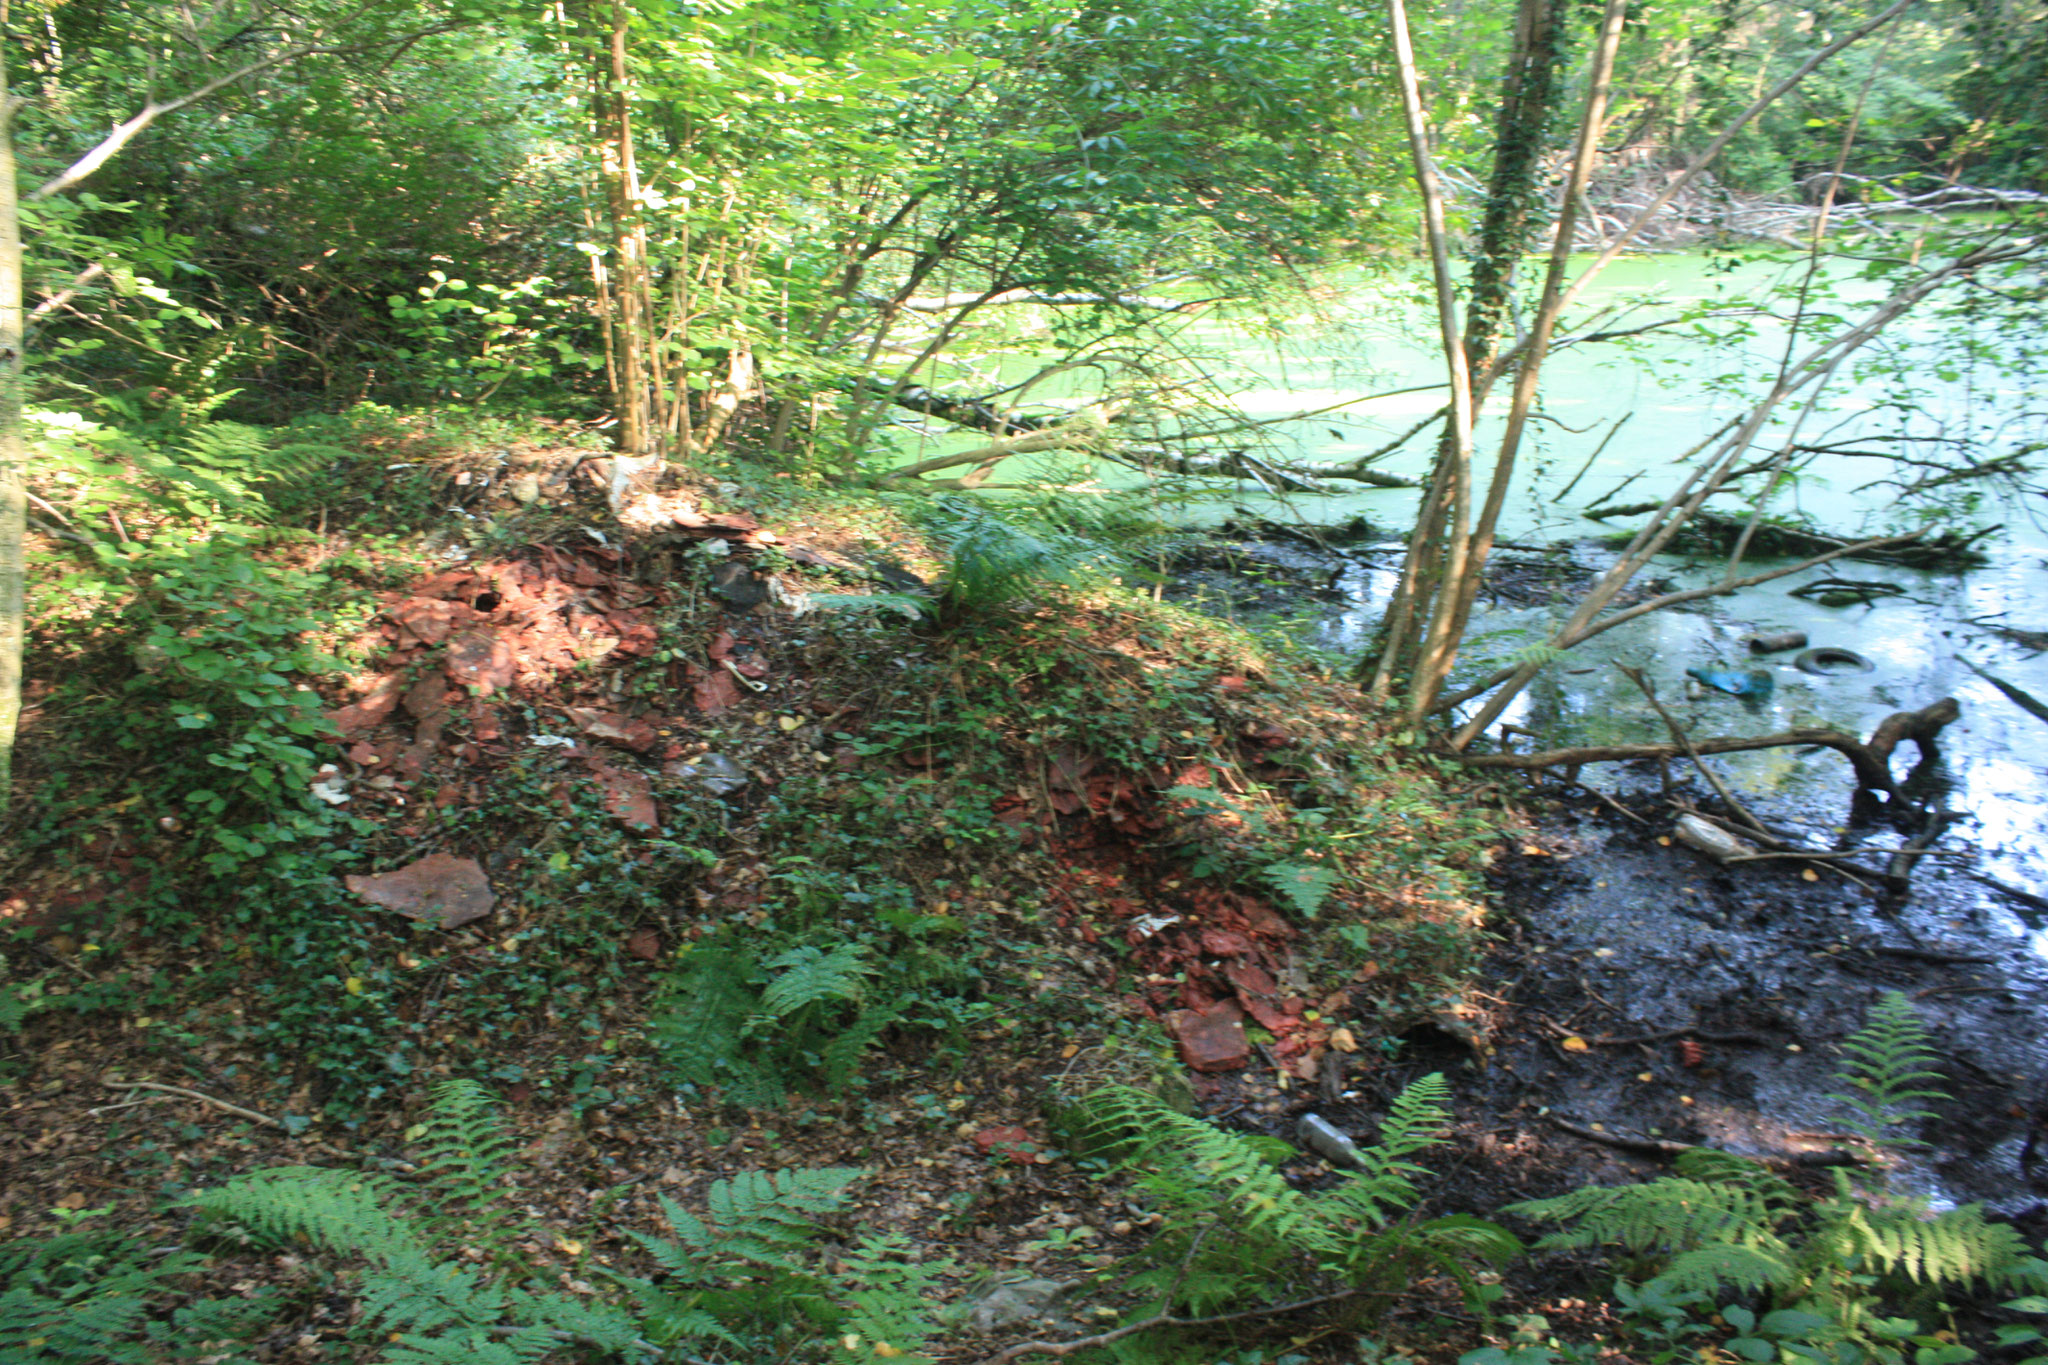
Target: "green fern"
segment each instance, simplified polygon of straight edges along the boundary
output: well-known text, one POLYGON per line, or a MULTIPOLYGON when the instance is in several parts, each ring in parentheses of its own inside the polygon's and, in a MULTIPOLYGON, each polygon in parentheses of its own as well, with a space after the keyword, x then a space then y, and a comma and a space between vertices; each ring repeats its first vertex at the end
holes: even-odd
POLYGON ((796 1332, 852 1333, 904 1352, 927 1340, 933 1330, 924 1303, 935 1282, 953 1269, 952 1262, 918 1262, 901 1235, 865 1236, 841 1257, 841 1270, 830 1276, 811 1269, 809 1252, 818 1237, 818 1219, 842 1210, 859 1170, 837 1168, 744 1174, 714 1183, 707 1198, 707 1218, 698 1218, 664 1195, 661 1202, 672 1232, 666 1239, 632 1232, 662 1270, 659 1280, 618 1277, 641 1306, 643 1331, 654 1344, 716 1343, 762 1359, 774 1354, 773 1343, 796 1332))
MULTIPOLYGON (((1565 1196, 1510 1206, 1506 1212, 1568 1226, 1538 1242, 1538 1250, 1608 1246, 1645 1258, 1655 1273, 1641 1291, 1657 1302, 1708 1301, 1729 1293, 1768 1295, 1782 1310, 1824 1323, 1811 1344, 1842 1343, 1876 1361, 1903 1359, 1884 1339, 1898 1334, 1883 1318, 1921 1290, 2024 1284, 2033 1265, 2023 1241, 2009 1225, 1988 1222, 1975 1204, 1935 1213, 1925 1200, 1888 1191, 1883 1176, 1834 1171, 1834 1193, 1812 1200, 1757 1162, 1705 1148, 1681 1154, 1674 1175, 1633 1187, 1581 1189, 1565 1196)), ((1938 1078, 1927 1032, 1902 996, 1892 992, 1873 1005, 1865 1025, 1844 1044, 1846 1093, 1834 1096, 1854 1112, 1849 1126, 1874 1141, 1900 1143, 1888 1130, 1927 1113, 1911 1103, 1942 1096, 1927 1083, 1938 1078)))
POLYGON ((1133 1279, 1132 1287, 1157 1293, 1160 1302, 1204 1314, 1251 1297, 1332 1280, 1358 1288, 1398 1282, 1422 1266, 1441 1271, 1476 1292, 1475 1265, 1502 1260, 1520 1248, 1512 1235, 1484 1220, 1456 1217, 1417 1223, 1404 1220, 1418 1199, 1411 1177, 1422 1169, 1407 1159, 1438 1141, 1446 1121, 1447 1084, 1434 1074, 1413 1084, 1394 1102, 1377 1142, 1361 1149, 1361 1168, 1340 1173, 1333 1187, 1310 1194, 1296 1189, 1278 1168, 1295 1150, 1277 1139, 1230 1133, 1178 1112, 1148 1092, 1116 1086, 1089 1096, 1078 1105, 1079 1140, 1093 1150, 1117 1152, 1141 1188, 1169 1214, 1165 1232, 1148 1253, 1155 1267, 1133 1279))
POLYGON ((947 547, 950 561, 939 585, 939 615, 947 622, 957 622, 1020 600, 1045 584, 1078 584, 1111 557, 1101 544, 1052 528, 1028 528, 1003 519, 984 507, 959 499, 938 499, 920 511, 920 516, 947 547))
POLYGON ((1847 1057, 1837 1077, 1848 1089, 1828 1095, 1849 1109, 1848 1128, 1869 1140, 1894 1145, 1921 1145, 1917 1140, 1893 1135, 1892 1130, 1901 1125, 1933 1117, 1931 1111, 1913 1105, 1920 1099, 1947 1099, 1946 1093, 1927 1084, 1939 1080, 1931 1035, 1900 992, 1888 992, 1871 1008, 1864 1027, 1843 1042, 1847 1057))
POLYGON ((421 1178, 436 1185, 444 1215, 457 1222, 468 1220, 479 1234, 495 1245, 504 1240, 505 1220, 501 1181, 514 1152, 498 1118, 495 1098, 485 1087, 469 1079, 453 1079, 436 1086, 428 1119, 407 1134, 422 1144, 421 1178))
POLYGON ((777 973, 761 996, 761 1008, 779 1019, 788 1019, 806 1007, 824 1001, 860 1002, 876 969, 867 961, 864 948, 856 943, 842 943, 827 951, 810 944, 802 944, 766 962, 767 969, 777 973))
POLYGON ((276 1316, 279 1306, 269 1291, 247 1300, 202 1299, 172 1307, 186 1292, 183 1282, 208 1268, 208 1258, 183 1250, 157 1255, 123 1232, 74 1230, 43 1238, 23 1238, 0 1246, 0 1360, 27 1365, 142 1365, 209 1358, 223 1365, 242 1365, 250 1359, 228 1348, 261 1335, 261 1324, 276 1316))
MULTIPOLYGON (((268 1243, 300 1247, 362 1263, 358 1294, 364 1324, 395 1345, 383 1358, 394 1365, 463 1361, 476 1365, 520 1365, 541 1360, 572 1340, 612 1351, 628 1351, 639 1341, 636 1322, 615 1307, 527 1289, 518 1274, 504 1275, 443 1256, 438 1234, 449 1225, 409 1208, 407 1188, 391 1180, 344 1170, 292 1167, 257 1172, 191 1196, 184 1202, 221 1230, 268 1243)), ((500 1180, 510 1148, 497 1126, 488 1092, 469 1082, 439 1086, 432 1114, 420 1130, 427 1148, 421 1175, 431 1195, 419 1201, 431 1207, 453 1206, 488 1224, 503 1218, 500 1180)))
POLYGON ((756 1069, 743 1058, 747 1023, 760 1007, 759 969, 753 954, 719 937, 695 948, 682 971, 668 980, 647 1022, 647 1034, 678 1081, 703 1087, 731 1084, 735 1080, 758 1081, 756 1069))
POLYGON ((648 1035, 679 1082, 721 1089, 726 1102, 746 1107, 766 1107, 781 1103, 790 1084, 812 1084, 836 1093, 852 1083, 868 1050, 903 1011, 895 1001, 868 1003, 878 971, 864 943, 798 944, 761 963, 750 952, 720 937, 699 945, 661 993, 648 1021, 648 1035))

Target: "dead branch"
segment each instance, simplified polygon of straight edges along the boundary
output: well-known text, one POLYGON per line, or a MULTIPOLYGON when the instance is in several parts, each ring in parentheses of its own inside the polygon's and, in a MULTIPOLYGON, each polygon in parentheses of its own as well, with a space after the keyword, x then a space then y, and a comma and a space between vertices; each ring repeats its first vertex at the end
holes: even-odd
MULTIPOLYGON (((1942 728, 1960 717, 1960 704, 1951 696, 1918 711, 1896 713, 1880 724, 1867 742, 1827 727, 1805 727, 1757 737, 1720 737, 1693 741, 1693 749, 1700 754, 1716 754, 1784 747, 1824 746, 1842 753, 1855 770, 1858 788, 1893 793, 1897 787, 1887 764, 1900 741, 1911 738, 1926 756, 1934 754, 1934 740, 1942 728)), ((1532 753, 1456 754, 1459 761, 1473 767, 1535 770, 1603 762, 1624 762, 1651 759, 1667 760, 1687 754, 1683 745, 1640 743, 1585 746, 1532 753)))
POLYGON ((285 1125, 276 1119, 207 1094, 178 1086, 148 1082, 118 1082, 104 1079, 100 1082, 105 1087, 118 1090, 146 1090, 167 1093, 203 1103, 223 1111, 269 1126, 285 1130, 285 1125))
POLYGON ((1068 1356, 1080 1351, 1109 1344, 1135 1334, 1161 1327, 1176 1328, 1204 1327, 1257 1318, 1269 1317, 1360 1297, 1370 1291, 1358 1287, 1288 1303, 1199 1318, 1184 1318, 1166 1313, 1089 1337, 1062 1342, 1031 1341, 1015 1344, 984 1360, 980 1365, 1000 1365, 1030 1355, 1068 1356))

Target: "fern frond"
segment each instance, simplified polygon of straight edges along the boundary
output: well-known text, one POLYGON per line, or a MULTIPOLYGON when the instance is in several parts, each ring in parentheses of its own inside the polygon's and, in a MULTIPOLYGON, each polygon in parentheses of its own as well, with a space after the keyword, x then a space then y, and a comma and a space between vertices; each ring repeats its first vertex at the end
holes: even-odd
POLYGON ((721 1236, 746 1235, 773 1242, 799 1242, 809 1235, 814 1217, 835 1212, 844 1205, 846 1189, 864 1174, 859 1168, 790 1169, 777 1173, 751 1171, 714 1183, 707 1198, 708 1208, 721 1236))
POLYGON ((1510 1205, 1505 1211, 1544 1221, 1573 1222, 1577 1225, 1548 1235, 1538 1243, 1538 1250, 1614 1245, 1638 1252, 1680 1252, 1713 1243, 1782 1250, 1782 1245, 1773 1230, 1785 1213, 1770 1199, 1742 1185, 1704 1182, 1675 1176, 1636 1186, 1582 1189, 1556 1198, 1510 1205))
POLYGON ((1924 1201, 1908 1200, 1883 1208, 1855 1206, 1826 1228, 1826 1252, 1857 1268, 1921 1284, 1967 1286, 1980 1281, 2002 1283, 2029 1254, 2024 1238, 2008 1224, 1986 1222, 1980 1206, 1970 1204, 1930 1216, 1924 1201))
POLYGON ((857 1002, 862 999, 869 981, 877 971, 867 960, 864 946, 849 941, 826 951, 812 944, 803 944, 773 958, 764 965, 777 973, 761 996, 761 1009, 777 1019, 786 1019, 809 1004, 829 1000, 857 1002))
POLYGON ((939 1282, 958 1267, 952 1260, 920 1261, 909 1239, 899 1232, 865 1235, 845 1254, 838 1284, 847 1306, 842 1328, 875 1343, 885 1343, 899 1351, 914 1351, 934 1335, 937 1329, 927 1306, 937 1297, 939 1282))
POLYGON ((704 1086, 723 1084, 740 1063, 746 1024, 761 1003, 755 984, 759 972, 752 954, 729 944, 700 945, 690 956, 687 966, 667 987, 657 1001, 647 1024, 647 1034, 679 1081, 704 1086))
POLYGON ((497 1115, 497 1099, 482 1085, 466 1078, 443 1082, 434 1089, 431 1111, 419 1130, 423 1159, 419 1169, 422 1178, 433 1182, 438 1200, 457 1202, 471 1215, 491 1209, 500 1202, 502 1177, 510 1162, 513 1147, 497 1115))
POLYGON ((273 1243, 307 1245, 386 1266, 404 1255, 429 1256, 426 1238, 416 1225, 389 1212, 386 1205, 396 1201, 397 1189, 389 1180, 352 1171, 305 1167, 284 1167, 249 1173, 220 1186, 195 1192, 181 1204, 243 1227, 273 1243))
POLYGON ((1947 1093, 1929 1083, 1943 1079, 1934 1066, 1939 1060, 1931 1035, 1901 992, 1887 992, 1870 1008, 1864 1025, 1842 1043, 1846 1057, 1836 1077, 1848 1089, 1828 1095, 1850 1109, 1849 1127, 1867 1140, 1917 1145, 1914 1140, 1888 1136, 1890 1130, 1902 1124, 1933 1117, 1930 1110, 1913 1106, 1913 1100, 1947 1100, 1947 1093))
MULTIPOLYGON (((1166 1202, 1185 1208, 1221 1203, 1232 1207, 1245 1228, 1287 1238, 1300 1229, 1307 1215, 1303 1197, 1276 1171, 1273 1152, 1258 1140, 1222 1131, 1199 1119, 1180 1114, 1151 1094, 1127 1087, 1110 1087, 1083 1100, 1084 1126, 1128 1153, 1126 1164, 1139 1172, 1138 1182, 1166 1202)), ((1281 1143, 1280 1157, 1292 1152, 1281 1143)))
POLYGON ((1655 1281, 1665 1289, 1678 1292, 1697 1291, 1712 1294, 1728 1288, 1751 1293, 1789 1287, 1795 1280, 1793 1269, 1777 1248, 1722 1241, 1684 1251, 1672 1259, 1655 1281))
POLYGON ((820 1053, 820 1066, 828 1091, 841 1092, 857 1078, 862 1060, 868 1049, 882 1033, 902 1015, 902 1008, 898 1003, 868 1007, 849 1025, 835 1036, 820 1053))

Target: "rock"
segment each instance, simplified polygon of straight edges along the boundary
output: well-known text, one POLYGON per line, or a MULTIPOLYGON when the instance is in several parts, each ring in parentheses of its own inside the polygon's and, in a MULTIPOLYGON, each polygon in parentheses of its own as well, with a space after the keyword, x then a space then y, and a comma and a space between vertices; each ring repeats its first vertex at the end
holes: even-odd
POLYGON ((1183 1062, 1192 1070, 1206 1072, 1236 1070, 1249 1061, 1249 1044, 1243 1029, 1243 1010, 1233 1001, 1222 1001, 1198 1010, 1178 1010, 1171 1015, 1169 1028, 1176 1038, 1183 1062))
POLYGON ((347 889, 366 900, 418 920, 437 921, 443 929, 458 927, 488 915, 496 902, 484 870, 477 860, 436 853, 389 873, 371 876, 349 876, 344 879, 347 889))
POLYGON ((976 1332, 987 1334, 1015 1324, 1054 1317, 1053 1305, 1071 1286, 1069 1282, 1040 1279, 996 1283, 968 1301, 968 1321, 976 1332))
POLYGON ((514 500, 524 505, 529 505, 540 499, 541 481, 537 474, 529 472, 515 476, 506 484, 506 491, 514 500))

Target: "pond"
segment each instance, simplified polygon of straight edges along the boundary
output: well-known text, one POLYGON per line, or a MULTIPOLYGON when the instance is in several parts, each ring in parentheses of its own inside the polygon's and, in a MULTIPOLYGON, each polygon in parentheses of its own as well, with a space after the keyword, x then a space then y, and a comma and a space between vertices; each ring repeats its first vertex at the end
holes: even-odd
MULTIPOLYGON (((1946 803, 1968 814, 1989 875, 2048 894, 2048 727, 1969 664, 2035 697, 2048 698, 2048 654, 1991 627, 2048 634, 2048 502, 1989 498, 1976 518, 2005 528, 1981 543, 1986 565, 1960 574, 1842 561, 1694 606, 1652 614, 1582 645, 1552 667, 1504 719, 1539 733, 1545 746, 1668 739, 1663 723, 1611 661, 1641 665, 1694 733, 1753 733, 1824 724, 1866 735, 1886 715, 1955 695, 1964 715, 1944 736, 1946 803), (1744 640, 1757 631, 1802 631, 1813 645, 1855 649, 1876 667, 1818 677, 1793 668, 1794 653, 1752 656, 1744 640), (1776 686, 1761 705, 1686 686, 1688 667, 1769 668, 1776 686), (1828 607, 1793 591, 1825 576, 1885 585, 1867 604, 1828 607)), ((1580 513, 1625 486, 1625 501, 1661 497, 1674 482, 1675 460, 1740 408, 1730 372, 1776 363, 1785 331, 1767 320, 1736 339, 1703 348, 1695 338, 1653 334, 1626 351, 1595 345, 1561 351, 1546 368, 1544 409, 1558 421, 1538 424, 1502 533, 1515 545, 1571 544, 1564 577, 1596 571, 1612 558, 1596 541, 1634 523, 1589 520, 1580 513)), ((1270 378, 1244 400, 1254 415, 1277 416, 1367 393, 1429 383, 1436 360, 1418 301, 1379 293, 1348 327, 1324 327, 1305 317, 1278 348, 1244 343, 1232 358, 1270 378)), ((2040 434, 2043 419, 2012 380, 1935 376, 1947 367, 1927 326, 1895 333, 1886 355, 1907 378, 1874 373, 1847 383, 1807 425, 1829 443, 1852 442, 1886 403, 1911 401, 1953 432, 1996 432, 1999 449, 2040 434)), ((1353 547, 1336 582, 1346 596, 1304 628, 1313 644, 1349 655, 1363 648, 1390 591, 1415 493, 1374 489, 1343 497, 1272 496, 1242 487, 1204 511, 1241 507, 1273 519, 1331 526, 1358 515, 1390 530, 1383 542, 1353 547)), ((1669 255, 1617 263, 1588 305, 1630 310, 1605 326, 1634 326, 1698 302, 1738 308, 1789 267, 1756 261, 1731 269, 1707 255, 1669 255)), ((1738 786, 1800 822, 1831 828, 1840 821, 1843 771, 1838 756, 1778 750, 1719 759, 1738 786)), ((1442 401, 1441 390, 1403 395, 1276 428, 1273 453, 1282 458, 1333 460, 1373 448, 1427 415, 1442 401)), ((1892 473, 1870 458, 1827 456, 1772 506, 1844 535, 1886 523, 1890 489, 1869 486, 1892 473)), ((1486 599, 1459 671, 1477 677, 1515 650, 1540 640, 1571 605, 1571 594, 1534 602, 1507 592, 1486 599)), ((1719 577, 1721 560, 1667 555, 1642 576, 1689 588, 1719 577)), ((1416 477, 1426 471, 1429 449, 1418 441, 1376 467, 1416 477)), ((2030 925, 2037 950, 2048 953, 2048 925, 2030 925)))
MULTIPOLYGON (((1665 724, 1614 663, 1639 666, 1693 735, 1756 734, 1823 724, 1866 736, 1884 716, 1956 696, 1963 715, 1941 735, 1941 762, 1921 775, 1927 795, 1964 816, 1917 872, 1914 901, 1892 918, 1837 881, 1815 886, 1787 865, 1717 868, 1651 828, 1571 815, 1502 887, 1519 927, 1503 995, 1562 1019, 1579 1009, 1613 1036, 1697 1027, 1757 1038, 1696 1073, 1661 1057, 1648 1067, 1567 1057, 1528 1032, 1501 1039, 1500 1066, 1469 1085, 1496 1125, 1556 1112, 1596 1129, 1659 1133, 1751 1151, 1788 1151, 1803 1130, 1824 1128, 1833 1052, 1881 989, 1905 990, 1940 1037, 1954 1094, 1933 1153, 1908 1180, 1944 1198, 1984 1200, 2011 1213, 2040 1207, 2048 1173, 2036 1162, 2048 1101, 2048 725, 1984 675, 2048 700, 2048 657, 2025 632, 2048 633, 2048 504, 1988 498, 1976 518, 2005 527, 1981 545, 1987 562, 1962 573, 1843 561, 1720 598, 1647 616, 1581 646, 1553 665, 1503 719, 1535 733, 1537 747, 1669 739, 1665 724), (1748 635, 1781 630, 1863 655, 1873 667, 1818 675, 1793 668, 1794 652, 1751 655, 1748 635), (1768 669, 1775 687, 1753 702, 1688 685, 1687 668, 1768 669), (1884 585, 1867 603, 1830 607, 1791 591, 1826 576, 1884 585)), ((1568 613, 1580 583, 1612 559, 1597 541, 1617 529, 1581 513, 1619 488, 1629 501, 1663 496, 1679 457, 1739 408, 1728 372, 1776 362, 1784 329, 1771 322, 1712 345, 1655 334, 1627 351, 1585 346, 1558 355, 1546 369, 1546 412, 1509 509, 1498 589, 1485 597, 1460 673, 1478 677, 1568 613)), ((1198 521, 1239 515, 1333 527, 1361 515, 1387 534, 1323 554, 1289 542, 1254 551, 1319 587, 1279 612, 1307 642, 1351 658, 1364 648, 1392 586, 1415 493, 1377 490, 1341 497, 1274 496, 1242 486, 1195 510, 1198 521)), ((1279 416, 1365 394, 1429 383, 1437 362, 1419 300, 1363 295, 1347 327, 1302 317, 1278 346, 1239 337, 1231 359, 1265 379, 1246 398, 1254 415, 1279 416)), ((1999 449, 2041 432, 2019 387, 1953 375, 1925 326, 1888 341, 1897 373, 1854 376, 1808 426, 1838 444, 1872 428, 1887 403, 1913 402, 1953 433, 1994 434, 1999 449)), ((1850 815, 1847 765, 1834 752, 1782 748, 1709 760, 1764 820, 1812 848, 1834 845, 1850 815)), ((1592 303, 1630 304, 1642 321, 1695 300, 1739 307, 1780 267, 1668 255, 1620 264, 1592 303)), ((1273 428, 1270 454, 1283 459, 1339 460, 1374 448, 1435 410, 1441 390, 1400 395, 1273 428)), ((1871 459, 1835 456, 1816 465, 1773 506, 1845 535, 1885 523, 1888 469, 1871 459)), ((1671 554, 1641 576, 1686 588, 1720 577, 1722 560, 1671 554)), ((1655 797, 1656 777, 1609 766, 1581 774, 1610 795, 1655 797)), ((1430 452, 1419 442, 1376 467, 1419 477, 1430 452)), ((1870 848, 1893 849, 1904 836, 1879 824, 1853 836, 1870 848)), ((1228 328, 1213 326, 1209 344, 1229 346, 1228 328)))

